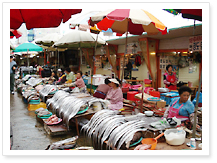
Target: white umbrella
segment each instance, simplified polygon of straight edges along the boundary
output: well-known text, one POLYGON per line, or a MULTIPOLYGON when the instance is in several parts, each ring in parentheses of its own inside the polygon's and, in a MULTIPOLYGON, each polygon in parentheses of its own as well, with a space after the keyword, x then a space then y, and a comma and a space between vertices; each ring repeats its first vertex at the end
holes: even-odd
POLYGON ((34 42, 44 49, 48 50, 49 51, 58 51, 58 68, 59 66, 59 51, 64 51, 68 49, 64 48, 56 48, 52 47, 53 44, 60 39, 63 35, 62 35, 58 33, 52 33, 48 34, 41 38, 36 39, 34 42))
MULTIPOLYGON (((53 45, 54 47, 69 48, 75 48, 80 49, 80 61, 82 64, 82 55, 81 48, 88 48, 95 47, 95 51, 96 51, 96 47, 106 43, 103 39, 101 39, 98 35, 87 32, 82 31, 78 30, 73 30, 65 35, 58 41, 53 45)), ((92 86, 92 75, 91 76, 91 88, 92 86)), ((93 73, 93 67, 92 69, 92 73, 93 73)))
POLYGON ((62 37, 62 35, 58 33, 51 33, 44 36, 45 37, 40 38, 35 41, 36 44, 41 44, 47 46, 51 46, 62 37))
POLYGON ((105 42, 102 38, 98 37, 98 39, 96 39, 97 35, 91 33, 78 30, 72 30, 72 31, 66 34, 56 42, 54 43, 53 47, 66 48, 90 48, 95 46, 97 40, 97 44, 105 44, 105 42))

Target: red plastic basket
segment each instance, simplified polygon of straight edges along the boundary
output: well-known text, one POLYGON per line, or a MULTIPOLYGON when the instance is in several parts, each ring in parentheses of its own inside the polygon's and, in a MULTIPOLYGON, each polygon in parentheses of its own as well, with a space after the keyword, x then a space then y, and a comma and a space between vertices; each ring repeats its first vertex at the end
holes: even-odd
POLYGON ((147 84, 151 84, 152 82, 152 80, 148 79, 144 79, 144 83, 147 84))
POLYGON ((160 92, 156 91, 149 91, 149 94, 154 97, 159 97, 160 99, 160 92))

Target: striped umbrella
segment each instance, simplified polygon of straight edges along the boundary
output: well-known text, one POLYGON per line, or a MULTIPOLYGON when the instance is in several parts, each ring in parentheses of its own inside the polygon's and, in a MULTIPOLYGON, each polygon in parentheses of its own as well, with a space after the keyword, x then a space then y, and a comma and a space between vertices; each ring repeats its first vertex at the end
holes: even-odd
POLYGON ((166 26, 155 17, 153 15, 146 11, 141 9, 111 9, 103 12, 101 12, 95 15, 90 18, 90 25, 94 26, 94 24, 97 24, 97 27, 102 30, 106 30, 110 28, 115 32, 122 34, 128 32, 131 34, 137 35, 141 35, 143 32, 147 32, 147 34, 158 34, 160 31, 163 35, 167 33, 167 29, 166 26))
MULTIPOLYGON (((125 61, 125 57, 127 50, 127 42, 128 32, 131 34, 136 35, 140 35, 144 32, 147 32, 148 35, 158 34, 159 32, 163 34, 167 34, 167 30, 166 26, 155 17, 153 15, 146 11, 141 9, 111 9, 99 13, 91 17, 90 18, 89 22, 92 27, 96 24, 98 28, 102 30, 106 30, 109 28, 111 28, 113 32, 118 32, 116 33, 122 34, 126 33, 126 38, 124 58, 124 63, 125 61)), ((124 66, 123 65, 122 70, 121 81, 123 81, 124 66)), ((125 63, 122 64, 125 65, 125 63)))
POLYGON ((16 30, 12 29, 10 29, 10 39, 14 38, 14 37, 18 38, 22 36, 22 33, 16 30))

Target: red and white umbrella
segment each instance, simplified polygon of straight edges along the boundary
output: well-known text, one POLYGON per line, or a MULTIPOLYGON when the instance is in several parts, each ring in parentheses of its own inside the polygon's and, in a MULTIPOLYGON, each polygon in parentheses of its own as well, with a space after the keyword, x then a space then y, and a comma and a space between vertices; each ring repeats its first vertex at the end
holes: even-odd
POLYGON ((10 9, 10 28, 13 29, 17 29, 23 24, 21 23, 26 23, 26 27, 28 30, 32 28, 41 28, 58 27, 60 24, 62 20, 64 23, 72 17, 70 16, 81 12, 83 10, 81 9, 10 9))
MULTIPOLYGON (((127 42, 128 32, 131 34, 137 35, 141 35, 143 32, 147 32, 148 35, 158 34, 159 32, 163 34, 167 34, 167 28, 164 24, 151 14, 148 12, 144 10, 140 9, 111 9, 99 13, 91 17, 90 18, 89 22, 92 27, 96 24, 98 28, 102 30, 106 30, 110 27, 114 33, 115 32, 122 34, 126 33, 126 38, 124 59, 127 51, 127 42)), ((124 67, 123 65, 122 70, 121 80, 123 80, 124 67)), ((124 61, 125 63, 125 58, 124 61)))
POLYGON ((167 29, 165 25, 155 17, 153 15, 146 11, 141 9, 112 9, 101 12, 95 15, 90 18, 90 25, 92 25, 96 24, 98 28, 102 30, 106 30, 110 28, 115 32, 122 34, 128 32, 131 34, 137 35, 141 35, 143 32, 147 32, 147 34, 157 34, 160 32, 163 34, 167 34, 167 29))
POLYGON ((22 36, 22 33, 16 30, 12 29, 10 29, 10 39, 14 38, 14 37, 18 38, 22 36))

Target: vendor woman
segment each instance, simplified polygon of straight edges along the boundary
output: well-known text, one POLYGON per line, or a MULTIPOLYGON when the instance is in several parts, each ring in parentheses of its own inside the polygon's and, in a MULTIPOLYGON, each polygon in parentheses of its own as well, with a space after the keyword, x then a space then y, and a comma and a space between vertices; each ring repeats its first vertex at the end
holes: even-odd
POLYGON ((119 110, 123 108, 123 94, 121 88, 119 87, 120 83, 120 81, 117 77, 115 80, 115 78, 113 79, 109 79, 110 83, 108 85, 111 87, 108 92, 105 99, 109 101, 111 103, 108 106, 109 109, 114 110, 119 110))
POLYGON ((179 91, 179 97, 173 99, 170 104, 169 108, 165 111, 164 116, 166 118, 171 118, 176 117, 176 118, 193 122, 194 117, 193 119, 194 114, 191 113, 194 113, 194 107, 193 103, 189 100, 188 101, 191 91, 191 89, 190 88, 186 86, 182 86, 178 91, 179 91))
POLYGON ((93 96, 98 98, 105 99, 106 95, 110 88, 108 84, 110 83, 109 78, 107 78, 104 80, 104 84, 100 84, 97 88, 94 94, 93 95, 93 96))
POLYGON ((66 83, 71 83, 75 81, 75 75, 74 74, 69 67, 65 69, 66 79, 67 80, 66 83))
POLYGON ((177 80, 176 73, 174 72, 172 72, 173 66, 169 64, 169 65, 166 66, 166 70, 168 71, 164 74, 164 83, 166 87, 167 88, 171 90, 176 90, 177 88, 176 84, 177 85, 178 78, 177 80))
POLYGON ((78 87, 81 93, 86 93, 86 86, 83 80, 82 76, 82 72, 80 71, 78 71, 76 75, 76 79, 77 78, 75 82, 72 84, 77 87, 78 87))

